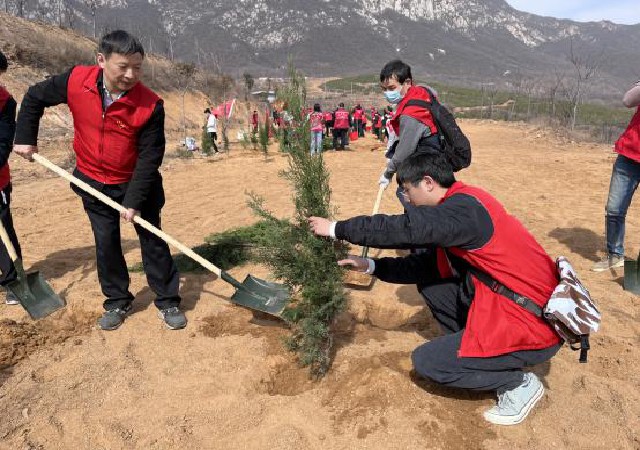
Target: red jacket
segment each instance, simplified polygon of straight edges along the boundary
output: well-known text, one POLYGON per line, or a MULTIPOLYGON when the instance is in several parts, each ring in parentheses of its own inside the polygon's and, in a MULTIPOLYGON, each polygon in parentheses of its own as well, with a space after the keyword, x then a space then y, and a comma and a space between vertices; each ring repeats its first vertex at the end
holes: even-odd
MULTIPOLYGON (((453 246, 445 250, 467 261, 473 266, 483 271, 518 294, 528 297, 541 307, 545 305, 558 283, 557 271, 553 261, 526 228, 514 217, 510 215, 498 201, 484 190, 457 181, 447 192, 443 200, 455 194, 467 194, 477 199, 489 213, 494 227, 494 232, 490 241, 481 248, 474 250, 464 250, 453 246)), ((548 323, 512 301, 494 292, 487 286, 474 278, 475 294, 469 313, 459 352, 459 357, 490 357, 516 351, 543 349, 559 343, 560 339, 548 323)))
MULTIPOLYGON (((0 190, 4 189, 10 182, 10 173, 9 164, 7 160, 7 163, 3 165, 0 169, 0 190)), ((4 87, 0 86, 0 111, 3 110, 7 102, 11 98, 10 94, 4 87)))
POLYGON ((405 115, 412 117, 430 128, 432 134, 437 134, 437 130, 431 113, 423 107, 415 106, 406 106, 406 104, 409 100, 414 99, 424 100, 430 103, 431 99, 431 96, 425 88, 418 86, 411 86, 404 97, 398 105, 391 121, 391 125, 396 135, 400 136, 400 116, 405 115))
POLYGON ((102 99, 96 84, 100 71, 99 66, 77 66, 72 70, 67 87, 67 102, 74 120, 74 147, 78 169, 91 178, 104 184, 120 184, 131 180, 137 159, 137 137, 139 132, 151 116, 160 98, 141 83, 137 83, 127 94, 109 106, 104 114, 102 110, 102 99))
POLYGON ((640 107, 638 107, 626 130, 615 143, 615 151, 620 154, 637 162, 640 162, 640 107))
POLYGON ((349 113, 343 108, 339 108, 335 111, 334 118, 334 129, 348 129, 350 124, 349 123, 349 113))
POLYGON ((354 115, 354 119, 357 120, 362 120, 364 114, 364 110, 363 110, 359 108, 357 109, 355 109, 354 115))
POLYGON ((333 113, 329 111, 326 111, 324 114, 324 118, 325 122, 329 122, 333 121, 333 113))

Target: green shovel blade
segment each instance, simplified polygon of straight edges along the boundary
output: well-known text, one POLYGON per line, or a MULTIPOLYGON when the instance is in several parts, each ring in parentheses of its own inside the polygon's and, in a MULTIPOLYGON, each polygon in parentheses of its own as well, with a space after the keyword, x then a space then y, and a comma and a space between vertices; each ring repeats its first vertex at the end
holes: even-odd
POLYGON ((250 309, 257 310, 275 316, 280 317, 283 310, 289 302, 289 292, 287 288, 280 284, 270 282, 248 275, 238 288, 231 298, 232 302, 250 309))
POLYGON ((66 305, 65 301, 56 294, 51 287, 37 271, 27 274, 24 271, 21 260, 17 259, 14 263, 18 276, 16 280, 6 287, 17 297, 24 309, 28 312, 32 319, 40 319, 45 317, 57 310, 62 308, 66 305))
POLYGON ((624 282, 623 286, 624 290, 640 295, 640 254, 639 256, 639 260, 624 260, 624 282))

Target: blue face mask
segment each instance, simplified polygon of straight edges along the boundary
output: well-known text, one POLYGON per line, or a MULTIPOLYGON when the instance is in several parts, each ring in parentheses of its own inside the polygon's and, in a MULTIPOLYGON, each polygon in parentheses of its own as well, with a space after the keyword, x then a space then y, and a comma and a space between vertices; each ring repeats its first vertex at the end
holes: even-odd
POLYGON ((400 90, 389 90, 391 91, 386 91, 384 92, 384 96, 387 101, 392 104, 396 104, 400 102, 401 101, 403 96, 400 92, 400 90))

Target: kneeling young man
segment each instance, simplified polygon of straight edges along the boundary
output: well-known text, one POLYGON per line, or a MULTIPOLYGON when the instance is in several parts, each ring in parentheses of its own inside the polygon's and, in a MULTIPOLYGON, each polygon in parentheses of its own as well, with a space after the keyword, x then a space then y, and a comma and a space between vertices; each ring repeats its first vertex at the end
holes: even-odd
POLYGON ((385 282, 417 285, 434 317, 440 324, 444 335, 417 347, 412 354, 413 365, 418 374, 444 386, 475 390, 496 390, 499 404, 484 413, 485 419, 495 424, 512 425, 523 421, 545 391, 536 374, 521 371, 524 367, 542 363, 556 354, 562 343, 550 325, 521 305, 493 290, 477 276, 488 276, 541 307, 547 302, 559 280, 554 262, 525 227, 486 191, 456 181, 449 165, 441 155, 415 154, 402 161, 396 176, 407 200, 415 206, 402 215, 359 216, 345 221, 331 222, 324 218, 311 217, 309 221, 314 232, 321 236, 329 236, 356 244, 380 248, 406 248, 428 245, 436 246, 436 252, 392 258, 366 259, 355 256, 339 261, 340 265, 373 274, 385 282))

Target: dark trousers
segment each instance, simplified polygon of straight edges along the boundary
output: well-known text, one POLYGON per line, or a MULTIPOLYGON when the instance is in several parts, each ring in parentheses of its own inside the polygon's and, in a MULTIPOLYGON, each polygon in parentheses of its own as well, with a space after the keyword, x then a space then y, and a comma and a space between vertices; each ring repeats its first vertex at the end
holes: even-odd
POLYGON ((213 146, 214 152, 218 152, 218 148, 216 143, 217 139, 217 132, 208 132, 209 139, 210 139, 213 146))
POLYGON ((355 122, 359 137, 364 137, 364 129, 362 120, 356 120, 355 122))
POLYGON ((346 145, 348 144, 346 140, 347 138, 347 129, 340 129, 334 128, 333 131, 333 148, 339 150, 344 150, 346 145), (340 141, 340 143, 338 146, 338 141, 340 141))
POLYGON ((523 368, 545 362, 555 355, 562 345, 560 344, 541 350, 518 351, 494 357, 481 358, 475 357, 457 357, 471 302, 471 295, 468 288, 458 280, 446 280, 439 283, 418 287, 434 317, 439 323, 445 335, 434 339, 416 348, 412 354, 413 367, 418 374, 435 382, 450 387, 482 391, 499 390, 511 390, 523 382, 523 368))
MULTIPOLYGON (((105 310, 129 307, 134 298, 129 290, 130 278, 122 250, 120 228, 121 219, 119 213, 92 196, 74 187, 74 191, 81 196, 84 208, 90 220, 95 240, 98 276, 102 291, 106 298, 103 304, 105 310)), ((140 242, 143 266, 149 285, 156 295, 155 304, 160 310, 179 305, 180 299, 178 292, 179 286, 179 274, 166 243, 151 233, 137 225, 134 226, 140 242)), ((150 191, 149 197, 143 205, 140 212, 143 218, 160 229, 160 211, 165 202, 161 179, 150 191)), ((90 179, 76 170, 74 174, 118 203, 122 203, 127 189, 126 183, 117 185, 105 185, 90 179)))
MULTIPOLYGON (((13 224, 10 208, 10 199, 12 188, 10 184, 0 191, 0 219, 19 258, 22 258, 21 250, 13 224)), ((5 286, 16 280, 17 276, 16 270, 5 246, 0 244, 0 285, 5 286)))

